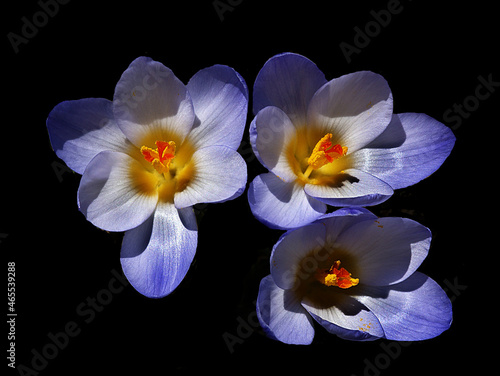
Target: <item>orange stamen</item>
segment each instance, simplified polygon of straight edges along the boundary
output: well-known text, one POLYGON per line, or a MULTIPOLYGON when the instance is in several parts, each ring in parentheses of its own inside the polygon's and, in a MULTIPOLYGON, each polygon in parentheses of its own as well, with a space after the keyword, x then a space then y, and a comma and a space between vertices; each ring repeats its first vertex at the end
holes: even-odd
POLYGON ((345 289, 355 286, 359 283, 359 279, 355 278, 351 278, 351 274, 344 268, 339 269, 340 265, 340 261, 336 260, 329 270, 319 269, 316 271, 315 278, 321 283, 327 286, 335 286, 340 288, 345 289))
POLYGON ((335 144, 335 145, 331 142, 332 134, 328 133, 316 144, 307 162, 309 166, 304 174, 307 178, 312 171, 318 169, 331 162, 346 155, 348 148, 344 147, 339 144, 335 144))
POLYGON ((176 147, 175 142, 171 141, 167 142, 161 141, 155 141, 157 148, 156 150, 143 146, 140 149, 146 161, 150 162, 157 171, 162 174, 168 172, 170 163, 175 155, 175 149, 176 147))

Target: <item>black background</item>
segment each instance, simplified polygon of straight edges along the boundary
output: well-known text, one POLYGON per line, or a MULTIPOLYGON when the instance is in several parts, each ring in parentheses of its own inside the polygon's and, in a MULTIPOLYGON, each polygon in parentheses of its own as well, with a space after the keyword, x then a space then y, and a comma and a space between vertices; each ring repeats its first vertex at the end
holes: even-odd
MULTIPOLYGON (((133 2, 72 1, 60 7, 16 53, 7 36, 11 32, 22 36, 23 16, 29 20, 42 9, 34 0, 5 4, 2 17, 3 52, 1 166, 0 252, 10 261, 16 262, 16 364, 32 368, 32 357, 52 343, 47 334, 62 332, 68 323, 74 322, 79 332, 39 370, 39 375, 116 374, 172 375, 205 372, 295 372, 302 370, 312 374, 359 375, 399 375, 415 371, 432 375, 455 374, 471 366, 479 373, 486 365, 485 349, 498 327, 494 317, 493 270, 495 246, 488 243, 488 216, 495 215, 492 206, 493 189, 487 142, 495 137, 493 125, 498 125, 498 88, 486 99, 467 101, 476 108, 457 120, 443 119, 444 112, 474 95, 480 76, 499 82, 495 9, 477 2, 438 3, 401 0, 398 12, 348 62, 339 46, 342 41, 354 46, 355 27, 362 29, 374 18, 370 12, 387 9, 389 1, 342 4, 313 1, 237 1, 219 17, 213 1, 133 2), (84 219, 75 202, 80 176, 69 172, 51 149, 45 125, 46 116, 62 100, 96 97, 112 98, 116 82, 132 60, 146 55, 167 65, 185 84, 197 70, 216 64, 226 64, 237 70, 246 80, 251 96, 254 79, 268 58, 285 51, 300 53, 313 60, 329 79, 358 70, 370 70, 384 75, 392 89, 395 112, 423 112, 453 127, 458 141, 451 155, 437 173, 414 186, 396 192, 392 199, 370 210, 381 216, 405 216, 416 220, 433 230, 431 252, 420 268, 446 289, 453 302, 454 321, 450 329, 437 338, 403 347, 391 359, 381 347, 387 340, 364 343, 343 341, 318 327, 312 346, 289 346, 267 339, 255 324, 254 304, 260 279, 269 273, 269 250, 283 232, 267 228, 252 217, 245 194, 232 202, 198 206, 199 240, 196 258, 184 281, 174 293, 160 300, 147 299, 128 286, 113 294, 107 288, 115 273, 121 274, 119 256, 122 234, 102 232, 84 219), (87 299, 99 297, 107 302, 90 311, 87 299), (229 350, 224 337, 241 338, 229 350)), ((240 151, 248 163, 249 181, 264 170, 252 155, 246 131, 240 151)), ((247 128, 253 116, 250 104, 247 128)), ((2 356, 4 369, 9 361, 2 356)))

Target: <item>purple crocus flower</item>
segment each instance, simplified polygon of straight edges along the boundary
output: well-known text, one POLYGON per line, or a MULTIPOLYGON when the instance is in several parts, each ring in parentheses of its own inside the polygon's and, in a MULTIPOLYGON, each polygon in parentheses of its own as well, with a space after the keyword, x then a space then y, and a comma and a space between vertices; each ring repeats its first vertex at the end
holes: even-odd
POLYGON ((250 185, 248 196, 251 209, 256 218, 272 228, 289 229, 307 224, 324 214, 328 205, 341 207, 374 205, 389 199, 394 190, 412 185, 427 177, 439 168, 453 148, 455 138, 450 129, 427 115, 414 113, 393 114, 392 94, 383 76, 367 71, 351 73, 327 82, 324 75, 313 62, 298 54, 286 53, 271 58, 262 68, 255 81, 253 110, 256 115, 250 126, 250 139, 254 152, 259 160, 269 171, 256 177, 250 185))
POLYGON ((261 280, 257 302, 257 314, 264 331, 272 338, 288 344, 310 344, 314 336, 313 321, 317 322, 329 332, 344 339, 363 341, 384 338, 400 341, 412 341, 433 338, 449 328, 452 320, 451 303, 446 294, 436 282, 416 270, 427 255, 431 240, 430 230, 413 220, 402 218, 379 218, 364 208, 345 208, 326 215, 311 224, 286 232, 274 246, 270 261, 271 274, 261 280))
POLYGON ((198 203, 221 202, 235 198, 243 192, 247 181, 246 164, 236 150, 240 144, 246 120, 248 93, 244 79, 230 67, 217 65, 198 71, 185 86, 165 65, 145 57, 140 57, 133 61, 121 77, 116 87, 113 100, 93 98, 62 102, 53 109, 47 120, 50 139, 57 156, 76 172, 83 175, 78 190, 78 206, 87 219, 99 228, 109 231, 125 231, 121 252, 121 263, 126 276, 135 289, 145 296, 155 298, 164 297, 173 291, 184 278, 194 257, 197 245, 197 225, 192 206, 198 203))

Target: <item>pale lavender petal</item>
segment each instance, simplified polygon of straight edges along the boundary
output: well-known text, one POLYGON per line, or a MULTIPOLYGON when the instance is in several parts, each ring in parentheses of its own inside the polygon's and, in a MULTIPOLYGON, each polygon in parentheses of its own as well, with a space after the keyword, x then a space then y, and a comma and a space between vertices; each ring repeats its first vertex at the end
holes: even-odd
POLYGON ((82 177, 78 191, 78 198, 79 208, 88 220, 98 227, 107 231, 126 231, 143 223, 153 212, 158 201, 157 191, 144 193, 134 181, 130 173, 131 168, 143 168, 138 161, 126 154, 108 151, 104 151, 98 154, 88 165, 82 177))
POLYGON ((174 205, 169 203, 159 203, 154 213, 148 220, 138 227, 126 232, 123 241, 120 258, 123 270, 125 275, 135 289, 145 296, 152 298, 161 298, 171 293, 183 280, 191 264, 195 254, 197 245, 197 228, 196 219, 192 208, 176 209, 174 205))

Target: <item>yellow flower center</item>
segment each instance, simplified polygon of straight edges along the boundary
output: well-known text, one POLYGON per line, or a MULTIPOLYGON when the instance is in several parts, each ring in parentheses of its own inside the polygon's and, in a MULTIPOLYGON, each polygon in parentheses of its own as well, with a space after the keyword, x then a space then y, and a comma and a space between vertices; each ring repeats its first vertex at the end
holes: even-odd
POLYGON ((331 141, 332 135, 333 134, 329 133, 320 139, 320 140, 315 146, 310 156, 307 161, 308 165, 307 169, 303 174, 305 178, 308 178, 313 170, 316 170, 346 155, 348 148, 339 144, 334 145, 331 141))
POLYGON ((359 283, 359 279, 355 278, 351 278, 351 274, 344 268, 340 268, 340 263, 342 263, 338 260, 333 263, 333 265, 328 270, 318 268, 314 276, 314 278, 324 285, 329 286, 334 286, 338 287, 342 289, 346 289, 355 286, 359 283))
POLYGON ((183 191, 189 184, 195 175, 195 166, 191 158, 195 150, 189 142, 181 142, 156 140, 155 142, 145 139, 143 145, 140 149, 133 147, 130 151, 131 155, 141 163, 135 163, 130 166, 129 174, 132 179, 135 189, 145 195, 158 195, 160 201, 165 202, 173 202, 175 193, 183 191))

